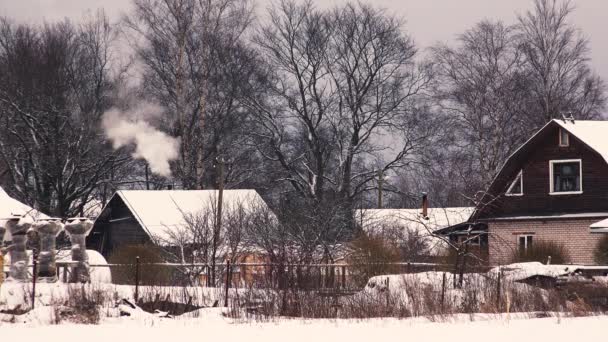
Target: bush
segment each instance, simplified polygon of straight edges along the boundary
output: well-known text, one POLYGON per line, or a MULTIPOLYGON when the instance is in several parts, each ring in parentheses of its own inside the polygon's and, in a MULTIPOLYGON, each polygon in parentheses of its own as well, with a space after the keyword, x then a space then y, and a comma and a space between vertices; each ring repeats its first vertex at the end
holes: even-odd
POLYGON ((608 234, 604 234, 600 240, 598 242, 594 251, 594 259, 597 264, 603 265, 607 265, 608 263, 608 234))
POLYGON ((135 284, 135 265, 137 256, 139 256, 140 267, 139 276, 139 285, 170 285, 172 278, 172 272, 170 268, 156 265, 144 265, 147 263, 160 263, 165 262, 162 256, 162 251, 156 246, 149 244, 141 245, 126 245, 116 249, 113 254, 109 257, 108 262, 111 264, 133 264, 130 266, 120 266, 112 267, 112 279, 114 284, 135 284))
POLYGON ((356 284, 362 285, 366 284, 368 279, 374 276, 388 274, 399 273, 399 267, 388 263, 400 262, 400 253, 398 249, 388 244, 384 239, 373 237, 366 235, 362 235, 351 243, 352 252, 348 259, 348 263, 352 265, 352 274, 356 284))
POLYGON ((549 241, 535 241, 531 246, 524 250, 517 250, 512 257, 512 262, 532 262, 534 261, 544 263, 545 265, 551 256, 551 264, 565 264, 570 262, 569 254, 564 246, 555 242, 549 241))

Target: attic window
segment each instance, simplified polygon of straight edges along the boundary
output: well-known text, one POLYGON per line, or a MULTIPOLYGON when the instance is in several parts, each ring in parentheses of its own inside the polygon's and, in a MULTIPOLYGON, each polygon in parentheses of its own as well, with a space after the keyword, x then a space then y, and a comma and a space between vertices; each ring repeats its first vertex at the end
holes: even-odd
POLYGON ((520 171, 515 178, 511 184, 506 192, 506 196, 522 196, 523 194, 523 170, 520 170, 520 171))
POLYGON ((569 135, 567 131, 561 128, 560 127, 559 134, 559 146, 561 147, 565 147, 569 146, 569 135))
POLYGON ((580 159, 574 159, 572 160, 552 160, 549 162, 550 184, 550 195, 576 194, 582 194, 582 163, 580 159))

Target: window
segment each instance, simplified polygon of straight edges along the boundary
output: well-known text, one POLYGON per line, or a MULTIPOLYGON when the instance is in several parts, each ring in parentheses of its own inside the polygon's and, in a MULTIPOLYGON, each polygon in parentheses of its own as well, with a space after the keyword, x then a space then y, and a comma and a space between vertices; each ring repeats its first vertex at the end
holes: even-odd
POLYGON ((523 194, 523 170, 520 170, 520 171, 511 184, 506 192, 506 196, 522 196, 523 194))
POLYGON ((550 184, 550 195, 574 194, 578 194, 582 193, 582 164, 580 159, 576 160, 553 160, 549 162, 550 184))
POLYGON ((561 128, 560 127, 559 134, 559 146, 564 147, 570 146, 569 145, 569 135, 567 131, 561 128))
POLYGON ((532 246, 533 239, 533 235, 519 235, 518 238, 518 247, 520 252, 526 251, 526 250, 532 246))

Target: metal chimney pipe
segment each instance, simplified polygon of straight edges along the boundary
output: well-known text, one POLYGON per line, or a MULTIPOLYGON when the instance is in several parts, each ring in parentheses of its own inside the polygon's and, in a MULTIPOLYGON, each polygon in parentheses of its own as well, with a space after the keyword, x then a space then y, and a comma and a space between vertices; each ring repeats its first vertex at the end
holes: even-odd
POLYGON ((428 197, 426 192, 423 192, 422 195, 422 218, 426 220, 428 219, 428 197))

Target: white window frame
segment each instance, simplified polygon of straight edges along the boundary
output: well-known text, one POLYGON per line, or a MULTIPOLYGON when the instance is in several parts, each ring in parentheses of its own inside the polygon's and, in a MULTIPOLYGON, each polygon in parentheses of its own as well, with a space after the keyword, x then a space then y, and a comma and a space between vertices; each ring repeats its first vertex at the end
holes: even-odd
POLYGON ((505 193, 506 196, 523 196, 524 192, 523 183, 523 168, 517 175, 505 193), (520 186, 521 192, 519 193, 510 193, 511 191, 515 186, 518 181, 520 182, 520 186))
POLYGON ((569 145, 569 133, 565 129, 561 128, 559 130, 559 146, 562 147, 568 147, 569 145), (566 140, 565 138, 565 143, 562 139, 565 133, 566 140))
POLYGON ((583 194, 583 176, 582 163, 582 159, 566 159, 562 160, 549 160, 549 166, 550 190, 549 195, 562 195, 583 194), (553 168, 554 164, 569 163, 573 163, 575 162, 579 163, 579 191, 575 191, 557 192, 554 191, 554 181, 553 168))
POLYGON ((524 251, 528 250, 534 243, 534 238, 535 234, 518 234, 517 237, 517 245, 518 251, 520 248, 520 238, 522 238, 523 236, 525 242, 523 248, 524 251), (532 243, 530 244, 528 244, 528 237, 531 237, 532 239, 532 243))

